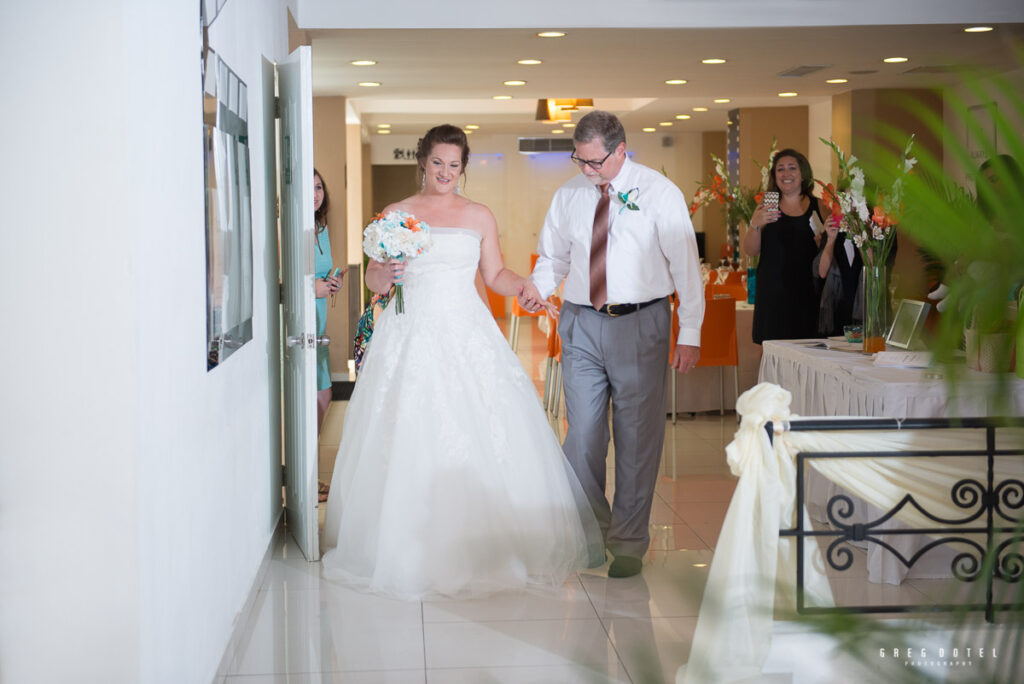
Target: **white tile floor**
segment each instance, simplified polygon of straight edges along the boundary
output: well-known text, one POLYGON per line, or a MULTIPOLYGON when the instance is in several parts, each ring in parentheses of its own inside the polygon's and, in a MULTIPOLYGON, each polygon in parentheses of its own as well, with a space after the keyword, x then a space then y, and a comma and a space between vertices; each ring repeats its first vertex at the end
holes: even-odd
MULTIPOLYGON (((700 416, 666 424, 665 451, 651 519, 652 541, 641 575, 626 579, 608 579, 605 568, 579 572, 556 595, 505 594, 474 601, 403 602, 365 595, 319 578, 319 563, 307 563, 287 534, 278 534, 270 562, 250 611, 242 617, 215 684, 317 683, 321 682, 421 684, 652 682, 671 682, 688 655, 709 563, 735 482, 725 463, 724 449, 736 429, 735 416, 700 416)), ((783 629, 772 660, 785 674, 765 675, 763 682, 839 682, 886 681, 863 673, 853 679, 832 671, 844 658, 830 651, 829 645, 806 652, 819 638, 783 629), (802 663, 803 676, 789 674, 794 657, 802 663)), ((863 572, 832 579, 838 601, 876 599, 894 603, 920 602, 940 584, 909 581, 902 586, 870 585, 863 572)), ((329 482, 346 403, 338 401, 331 406, 321 438, 321 477, 329 482)), ((543 362, 540 335, 526 323, 519 355, 538 383, 543 362)))

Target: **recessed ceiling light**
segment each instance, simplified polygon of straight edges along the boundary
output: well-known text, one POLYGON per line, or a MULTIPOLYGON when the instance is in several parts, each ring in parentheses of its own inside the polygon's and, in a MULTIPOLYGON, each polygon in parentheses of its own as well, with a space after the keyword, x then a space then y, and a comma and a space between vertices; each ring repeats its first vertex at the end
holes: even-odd
POLYGON ((467 124, 465 127, 466 129, 473 130, 479 129, 479 125, 471 124, 467 124))
POLYGON ((368 81, 363 82, 359 82, 358 85, 364 87, 378 87, 382 84, 380 82, 368 81))
POLYGON ((840 84, 847 83, 849 79, 841 78, 834 78, 828 79, 826 81, 827 84, 840 84))
POLYGON ((552 129, 550 132, 553 134, 561 134, 565 132, 563 129, 552 129))
POLYGON ((780 97, 794 97, 798 96, 798 92, 781 92, 777 94, 780 97))
POLYGON ((708 564, 704 563, 694 563, 696 564, 692 564, 692 567, 700 568, 707 567, 708 564))
POLYGON ((731 102, 731 98, 717 98, 713 100, 714 103, 719 104, 727 103, 731 102))
POLYGON ((672 126, 674 122, 666 121, 662 121, 664 122, 659 122, 659 126, 667 127, 668 126, 672 126))
POLYGON ((700 61, 704 64, 721 64, 726 63, 726 59, 716 58, 705 58, 700 61))
POLYGON ((464 132, 466 135, 470 135, 474 132, 471 130, 464 130, 464 132))
POLYGON ((709 111, 707 107, 695 107, 694 106, 693 111, 698 112, 705 112, 709 111))
POLYGON ((687 114, 679 114, 674 117, 678 120, 687 120, 691 119, 691 115, 687 114))
POLYGON ((377 62, 373 60, 354 60, 349 63, 355 66, 372 66, 377 64, 377 62))
POLYGON ((734 125, 734 122, 731 120, 727 120, 727 125, 730 126, 734 125))
POLYGON ((526 81, 518 80, 507 80, 502 83, 506 86, 522 86, 526 84, 526 81))
POLYGON ((682 79, 670 79, 665 81, 665 84, 672 85, 679 85, 686 84, 688 80, 682 79))
POLYGON ((977 33, 988 32, 993 30, 993 28, 988 26, 975 26, 971 27, 964 28, 964 32, 973 33, 977 33))
POLYGON ((537 65, 542 64, 542 60, 536 59, 522 59, 517 61, 518 64, 523 65, 537 65))
POLYGON ((574 128, 576 124, 572 123, 564 123, 563 126, 565 128, 574 128))
POLYGON ((888 63, 900 63, 907 62, 909 58, 903 57, 889 57, 883 59, 883 62, 888 63))
POLYGON ((641 129, 644 132, 655 132, 657 128, 651 127, 645 127, 641 129))
POLYGON ((379 128, 391 128, 391 124, 387 123, 378 123, 377 126, 379 128))
POLYGON ((375 132, 380 135, 386 135, 391 134, 392 131, 388 129, 379 129, 375 132))
POLYGON ((546 31, 535 34, 539 37, 546 38, 555 38, 564 37, 566 34, 560 31, 546 31))
POLYGON ((512 95, 496 95, 491 97, 493 98, 491 99, 498 100, 508 100, 512 99, 512 95))

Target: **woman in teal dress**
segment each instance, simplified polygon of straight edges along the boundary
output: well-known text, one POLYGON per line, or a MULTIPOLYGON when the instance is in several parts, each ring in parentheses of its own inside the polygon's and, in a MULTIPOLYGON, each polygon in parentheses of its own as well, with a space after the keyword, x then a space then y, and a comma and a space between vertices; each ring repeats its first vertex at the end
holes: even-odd
MULTIPOLYGON (((340 271, 337 276, 330 275, 334 268, 326 220, 329 204, 329 198, 326 186, 318 171, 314 169, 315 250, 315 285, 317 336, 322 336, 326 333, 327 299, 329 295, 334 295, 341 287, 344 271, 340 271)), ((317 386, 318 432, 331 400, 331 378, 328 347, 317 345, 317 386)))

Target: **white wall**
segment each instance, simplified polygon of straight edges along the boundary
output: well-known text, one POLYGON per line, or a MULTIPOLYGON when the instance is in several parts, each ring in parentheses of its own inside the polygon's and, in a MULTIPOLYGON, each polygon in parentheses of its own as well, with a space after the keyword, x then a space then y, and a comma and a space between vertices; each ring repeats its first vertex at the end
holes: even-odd
POLYGON ((30 3, 3 3, 0 13, 0 50, 9 68, 3 112, 5 159, 0 178, 6 212, 0 263, 7 330, 0 343, 4 369, 0 392, 3 437, 0 482, 0 682, 209 682, 272 534, 280 506, 279 454, 273 446, 270 407, 277 397, 267 353, 276 347, 268 332, 264 182, 261 169, 260 54, 276 59, 288 50, 284 0, 228 1, 211 34, 215 47, 249 86, 255 290, 254 339, 209 374, 205 366, 205 253, 201 127, 199 2, 125 0, 121 3, 63 4, 60 12, 30 3))
POLYGON ((807 157, 816 179, 826 182, 832 182, 831 173, 831 165, 833 153, 820 139, 830 139, 832 132, 832 107, 831 98, 827 101, 808 105, 808 132, 807 157))

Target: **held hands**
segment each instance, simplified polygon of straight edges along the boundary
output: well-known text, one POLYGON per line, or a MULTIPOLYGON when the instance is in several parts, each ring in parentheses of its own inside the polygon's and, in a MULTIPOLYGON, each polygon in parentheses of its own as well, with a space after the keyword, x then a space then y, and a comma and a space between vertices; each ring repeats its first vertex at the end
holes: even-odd
POLYGON ((758 204, 750 220, 749 225, 759 231, 767 224, 776 222, 781 215, 781 211, 777 210, 767 210, 763 204, 758 204))
POLYGON ((538 311, 542 308, 546 309, 552 316, 557 318, 559 312, 557 308, 550 302, 542 298, 536 286, 529 279, 524 279, 518 290, 517 298, 521 307, 531 313, 538 311))
POLYGON ((670 367, 676 371, 684 374, 690 372, 695 366, 699 359, 700 355, 698 346, 684 345, 676 345, 675 352, 670 367))

